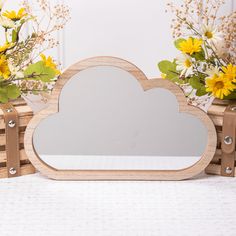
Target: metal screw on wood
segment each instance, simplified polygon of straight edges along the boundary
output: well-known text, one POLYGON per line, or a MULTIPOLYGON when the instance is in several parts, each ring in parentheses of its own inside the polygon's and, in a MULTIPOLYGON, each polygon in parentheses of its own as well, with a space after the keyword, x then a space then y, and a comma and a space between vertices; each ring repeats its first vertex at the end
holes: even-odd
POLYGON ((8 125, 10 128, 14 128, 16 125, 15 121, 14 120, 10 120, 8 123, 8 125))
POLYGON ((231 107, 231 111, 236 111, 236 106, 232 106, 234 107, 231 107))
POLYGON ((11 168, 10 167, 9 172, 11 175, 15 175, 17 171, 16 170, 15 168, 11 168))
POLYGON ((224 139, 224 143, 227 145, 231 145, 233 142, 233 138, 229 136, 226 136, 224 139))
POLYGON ((7 111, 5 112, 9 113, 13 112, 13 109, 11 108, 9 108, 5 110, 7 111))
POLYGON ((225 170, 226 175, 227 174, 231 174, 232 172, 232 168, 230 167, 226 167, 225 170))

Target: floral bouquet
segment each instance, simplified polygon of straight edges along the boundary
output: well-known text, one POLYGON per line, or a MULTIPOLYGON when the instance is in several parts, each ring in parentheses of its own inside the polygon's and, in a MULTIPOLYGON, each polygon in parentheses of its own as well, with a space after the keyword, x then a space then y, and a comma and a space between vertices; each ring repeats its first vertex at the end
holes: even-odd
POLYGON ((213 97, 221 99, 236 99, 236 29, 236 11, 227 16, 218 17, 219 8, 224 4, 224 0, 183 0, 182 6, 176 6, 173 2, 167 4, 176 17, 172 21, 173 36, 175 40, 174 45, 180 53, 173 61, 163 60, 158 65, 159 69, 162 73, 162 77, 173 81, 185 90, 187 98, 193 101, 202 96, 207 97, 213 97))
POLYGON ((2 38, 0 48, 0 103, 7 103, 9 100, 16 99, 21 96, 27 95, 30 93, 42 95, 42 96, 52 89, 52 86, 60 72, 58 68, 58 64, 54 61, 52 57, 44 55, 44 52, 49 49, 56 47, 58 43, 54 38, 54 34, 59 30, 63 29, 66 23, 69 19, 69 10, 64 4, 58 4, 51 7, 49 0, 37 0, 33 6, 30 6, 25 0, 22 4, 21 8, 16 11, 5 9, 5 1, 0 1, 0 26, 2 29, 2 38), (40 17, 33 13, 35 8, 40 12, 40 17))

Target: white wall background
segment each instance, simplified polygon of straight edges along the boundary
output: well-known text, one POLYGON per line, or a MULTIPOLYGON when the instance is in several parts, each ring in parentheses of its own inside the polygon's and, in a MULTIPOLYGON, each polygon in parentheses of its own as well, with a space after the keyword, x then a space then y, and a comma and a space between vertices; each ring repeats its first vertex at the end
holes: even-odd
MULTIPOLYGON (((132 62, 142 69, 148 77, 155 77, 159 75, 156 65, 160 60, 167 59, 172 59, 178 53, 174 47, 171 35, 170 22, 172 17, 170 13, 165 13, 166 5, 169 0, 96 0, 50 0, 50 2, 61 3, 67 4, 70 8, 72 18, 63 32, 57 35, 61 44, 59 48, 53 51, 54 56, 61 61, 64 68, 79 60, 89 57, 101 55, 108 55, 120 57, 128 60, 132 62)), ((228 14, 236 9, 236 0, 225 0, 226 4, 222 8, 220 14, 228 14)), ((12 8, 17 9, 21 0, 13 0, 15 1, 6 0, 6 8, 12 8)), ((33 4, 36 0, 27 0, 33 4)), ((182 0, 175 0, 176 4, 182 0)))
MULTIPOLYGON (((63 2, 70 6, 72 18, 61 38, 63 42, 60 56, 64 66, 68 66, 78 60, 93 56, 102 55, 110 55, 120 57, 128 60, 134 63, 150 77, 155 77, 160 76, 156 66, 159 61, 165 59, 172 59, 178 53, 174 47, 171 35, 170 22, 172 17, 170 13, 165 13, 166 5, 169 0, 101 0, 97 1, 91 0, 64 0, 63 2)), ((221 14, 229 14, 233 9, 235 0, 226 0, 226 4, 222 7, 221 14)), ((175 0, 175 2, 181 2, 181 0, 175 0)))

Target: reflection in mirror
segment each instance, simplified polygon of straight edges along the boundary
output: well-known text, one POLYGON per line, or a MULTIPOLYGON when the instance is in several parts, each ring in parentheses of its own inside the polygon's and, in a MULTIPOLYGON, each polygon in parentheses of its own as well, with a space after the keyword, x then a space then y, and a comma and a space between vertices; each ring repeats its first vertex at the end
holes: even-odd
POLYGON ((174 95, 166 89, 157 88, 144 92, 137 79, 127 72, 114 67, 100 66, 82 71, 72 78, 64 87, 60 96, 59 107, 59 113, 52 115, 41 122, 35 131, 33 141, 35 149, 42 160, 56 169, 84 170, 90 169, 109 170, 175 170, 189 167, 196 163, 204 152, 207 142, 207 130, 200 120, 189 114, 178 112, 178 104, 174 95))

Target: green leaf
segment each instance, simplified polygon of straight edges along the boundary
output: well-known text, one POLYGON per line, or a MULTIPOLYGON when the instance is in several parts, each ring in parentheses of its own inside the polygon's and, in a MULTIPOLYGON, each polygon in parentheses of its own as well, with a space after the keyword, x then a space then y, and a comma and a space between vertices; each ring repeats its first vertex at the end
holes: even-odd
POLYGON ((224 100, 231 100, 236 99, 236 91, 234 91, 229 95, 224 97, 224 100))
POLYGON ((54 79, 56 75, 55 71, 51 68, 46 66, 43 61, 40 61, 36 63, 29 66, 24 72, 24 76, 31 80, 39 80, 43 82, 50 82, 54 79))
POLYGON ((17 85, 13 84, 12 85, 8 85, 6 88, 7 96, 9 99, 14 99, 18 98, 21 94, 21 92, 19 88, 18 89, 17 85))
POLYGON ((179 77, 179 73, 176 70, 176 66, 175 62, 171 62, 167 60, 164 60, 160 62, 159 61, 158 66, 159 70, 163 73, 167 75, 167 79, 171 79, 169 80, 175 79, 179 77))
POLYGON ((200 97, 201 96, 203 96, 207 94, 205 86, 203 86, 196 91, 196 95, 200 97))
POLYGON ((174 41, 175 48, 176 47, 179 51, 180 50, 180 46, 179 46, 181 42, 186 41, 184 38, 180 38, 174 41))
POLYGON ((198 61, 205 61, 205 53, 203 49, 199 52, 195 53, 194 53, 190 56, 194 58, 198 61))
POLYGON ((185 84, 186 83, 186 79, 181 79, 179 77, 175 78, 174 78, 170 80, 178 84, 185 84))
POLYGON ((192 87, 193 88, 198 90, 199 89, 204 85, 200 82, 198 77, 196 76, 194 76, 189 79, 189 83, 192 87))
POLYGON ((7 94, 6 87, 1 87, 0 90, 0 103, 7 103, 8 102, 8 98, 7 94))

